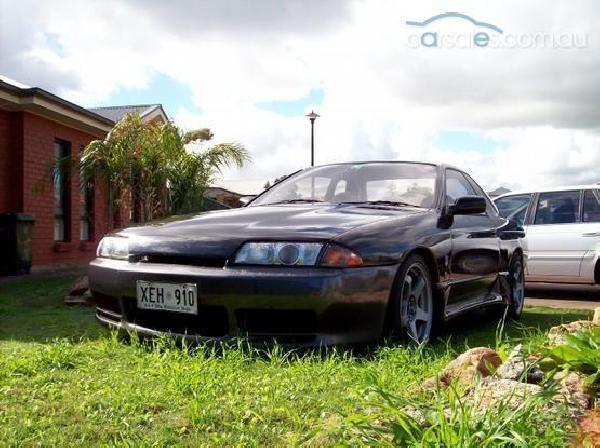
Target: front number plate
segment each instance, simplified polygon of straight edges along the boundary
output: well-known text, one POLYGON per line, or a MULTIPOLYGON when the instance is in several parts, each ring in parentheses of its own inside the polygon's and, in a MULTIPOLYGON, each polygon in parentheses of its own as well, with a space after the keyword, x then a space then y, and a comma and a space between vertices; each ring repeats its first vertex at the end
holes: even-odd
POLYGON ((198 314, 197 301, 197 285, 192 283, 183 283, 179 284, 173 283, 162 283, 143 281, 139 280, 137 283, 137 307, 143 309, 164 310, 189 314, 198 314))

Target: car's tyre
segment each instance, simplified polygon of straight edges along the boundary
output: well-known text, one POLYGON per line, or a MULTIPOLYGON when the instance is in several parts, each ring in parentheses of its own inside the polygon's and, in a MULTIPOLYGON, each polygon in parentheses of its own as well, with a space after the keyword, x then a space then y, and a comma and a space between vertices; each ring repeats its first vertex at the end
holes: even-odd
POLYGON ((437 321, 435 308, 433 283, 430 271, 425 261, 420 255, 412 254, 403 264, 400 268, 397 276, 392 299, 390 305, 391 329, 393 334, 407 340, 411 340, 418 344, 425 343, 431 339, 434 333, 437 321))
POLYGON ((524 265, 522 256, 516 253, 511 263, 509 271, 509 283, 510 287, 509 294, 510 295, 507 315, 512 318, 519 318, 522 314, 525 298, 525 282, 524 265))

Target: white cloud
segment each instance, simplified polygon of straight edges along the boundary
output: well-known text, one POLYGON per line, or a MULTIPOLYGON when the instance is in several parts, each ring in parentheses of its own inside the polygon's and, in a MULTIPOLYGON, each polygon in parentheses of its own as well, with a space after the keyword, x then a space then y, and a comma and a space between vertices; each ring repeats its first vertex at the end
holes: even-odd
MULTIPOLYGON (((0 0, 0 72, 26 83, 44 87, 86 105, 105 100, 120 89, 147 86, 155 74, 163 73, 190 87, 202 115, 180 109, 175 120, 185 127, 210 126, 219 141, 240 140, 254 155, 254 164, 242 170, 227 171, 226 177, 274 177, 309 164, 309 121, 302 117, 284 117, 255 107, 257 102, 300 98, 313 88, 323 88, 324 96, 316 126, 316 163, 363 159, 427 159, 455 164, 466 168, 489 189, 501 184, 515 188, 543 184, 600 181, 599 131, 600 113, 600 54, 597 50, 600 6, 593 0, 516 2, 496 1, 474 3, 462 0, 428 2, 381 0, 347 2, 237 1, 176 3, 99 1, 95 2, 60 1, 54 2, 0 0), (422 20, 444 11, 461 11, 502 28, 507 33, 577 33, 588 36, 589 49, 446 49, 408 48, 408 35, 417 31, 406 26, 405 20, 422 20), (438 145, 436 135, 439 130, 455 128, 479 132, 502 143, 493 151, 450 151, 438 145), (49 32, 57 40, 53 43, 46 38, 49 32)), ((435 30, 464 31, 467 24, 451 19, 437 24, 435 30)))

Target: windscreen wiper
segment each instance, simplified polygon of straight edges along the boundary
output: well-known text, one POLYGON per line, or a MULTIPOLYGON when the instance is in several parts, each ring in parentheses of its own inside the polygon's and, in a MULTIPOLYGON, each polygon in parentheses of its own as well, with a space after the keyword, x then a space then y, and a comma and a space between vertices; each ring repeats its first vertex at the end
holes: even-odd
MULTIPOLYGON (((288 199, 275 202, 274 202, 269 205, 280 204, 284 204, 303 203, 324 202, 323 200, 315 198, 296 198, 294 199, 288 199)), ((267 205, 269 204, 264 204, 267 205)))
POLYGON ((403 206, 423 208, 416 205, 401 201, 379 200, 372 200, 370 201, 345 201, 341 202, 342 204, 365 205, 378 205, 399 206, 403 206))

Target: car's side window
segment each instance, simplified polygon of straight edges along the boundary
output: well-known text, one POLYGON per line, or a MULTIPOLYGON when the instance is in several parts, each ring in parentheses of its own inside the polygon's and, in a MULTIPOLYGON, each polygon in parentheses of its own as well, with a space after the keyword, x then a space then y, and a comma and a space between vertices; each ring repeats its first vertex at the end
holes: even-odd
POLYGON ((334 196, 340 194, 346 193, 347 191, 347 181, 343 179, 340 179, 335 186, 334 196))
POLYGON ((496 200, 495 203, 499 211, 500 215, 507 219, 511 219, 522 226, 525 220, 527 211, 531 198, 531 194, 525 194, 521 195, 516 195, 503 197, 496 200))
POLYGON ((569 191, 541 193, 538 198, 537 207, 534 224, 564 224, 575 223, 579 221, 579 207, 580 191, 569 191))
POLYGON ((448 205, 453 205, 458 198, 465 196, 472 196, 476 194, 472 186, 461 172, 451 169, 446 169, 446 193, 448 205))
POLYGON ((470 175, 466 174, 466 176, 474 190, 475 190, 475 194, 484 198, 487 204, 486 209, 488 216, 498 217, 499 215, 495 205, 491 202, 489 198, 482 188, 476 183, 470 175))
POLYGON ((584 194, 583 209, 583 222, 600 222, 600 189, 595 189, 593 190, 586 190, 584 194))

